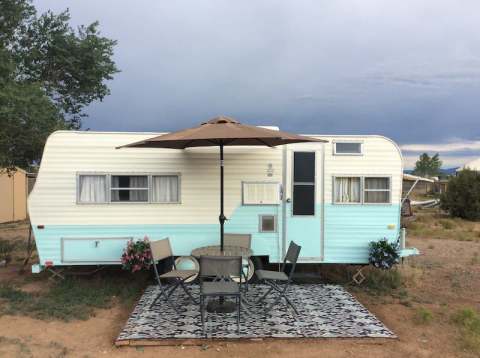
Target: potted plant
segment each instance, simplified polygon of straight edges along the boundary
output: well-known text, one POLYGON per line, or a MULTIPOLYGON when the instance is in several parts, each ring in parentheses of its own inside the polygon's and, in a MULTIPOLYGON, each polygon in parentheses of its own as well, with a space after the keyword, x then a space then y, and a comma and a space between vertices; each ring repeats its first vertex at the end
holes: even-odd
POLYGON ((139 240, 135 241, 133 239, 127 242, 127 246, 124 250, 121 260, 123 269, 128 271, 135 272, 143 270, 148 270, 152 263, 152 255, 150 247, 150 241, 146 235, 143 240, 139 240))
POLYGON ((369 247, 369 263, 373 265, 374 267, 386 270, 391 268, 400 261, 400 257, 398 251, 398 242, 392 243, 385 238, 378 241, 374 241, 370 242, 369 247))

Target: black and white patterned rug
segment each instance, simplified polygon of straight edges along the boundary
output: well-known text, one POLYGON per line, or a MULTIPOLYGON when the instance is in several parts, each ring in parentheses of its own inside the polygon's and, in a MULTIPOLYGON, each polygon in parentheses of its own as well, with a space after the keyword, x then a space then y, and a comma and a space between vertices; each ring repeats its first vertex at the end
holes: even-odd
MULTIPOLYGON (((216 338, 230 339, 241 338, 299 338, 368 337, 395 338, 396 336, 350 294, 343 287, 335 285, 310 284, 306 285, 291 285, 288 296, 296 306, 300 314, 298 316, 282 301, 273 309, 266 313, 265 309, 277 296, 272 295, 264 301, 264 305, 248 305, 249 314, 242 310, 240 325, 240 333, 237 333, 236 313, 221 314, 207 313, 207 336, 203 335, 200 317, 199 306, 188 301, 184 292, 179 288, 172 296, 172 302, 176 303, 183 312, 179 315, 162 300, 150 307, 158 292, 158 286, 148 286, 116 341, 175 339, 216 338)), ((247 297, 249 301, 256 301, 267 289, 266 285, 250 285, 247 297)), ((192 293, 197 298, 199 289, 198 285, 190 285, 192 293)))

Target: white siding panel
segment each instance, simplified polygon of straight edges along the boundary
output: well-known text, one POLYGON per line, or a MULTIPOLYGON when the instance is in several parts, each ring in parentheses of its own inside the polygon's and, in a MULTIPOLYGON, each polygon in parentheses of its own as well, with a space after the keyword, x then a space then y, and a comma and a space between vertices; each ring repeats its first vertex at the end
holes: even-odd
MULTIPOLYGON (((30 216, 35 225, 42 224, 70 225, 77 224, 197 224, 218 223, 220 173, 218 148, 195 148, 183 150, 148 148, 129 148, 115 149, 116 147, 155 136, 161 133, 115 133, 60 131, 51 135, 47 142, 37 180, 29 199, 30 216), (82 172, 95 173, 181 173, 181 204, 142 203, 76 204, 76 186, 77 174, 82 172)), ((247 147, 225 147, 225 210, 227 217, 241 204, 241 181, 281 181, 281 148, 247 147), (266 176, 269 162, 273 167, 273 177, 266 176)))

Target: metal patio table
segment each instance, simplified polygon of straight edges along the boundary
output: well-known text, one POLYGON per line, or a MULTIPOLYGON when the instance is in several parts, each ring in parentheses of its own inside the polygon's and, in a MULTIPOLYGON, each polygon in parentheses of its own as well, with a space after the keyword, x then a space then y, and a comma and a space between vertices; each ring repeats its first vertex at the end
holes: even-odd
MULTIPOLYGON (((222 250, 221 245, 212 245, 210 246, 206 246, 194 249, 191 253, 191 256, 198 258, 201 256, 240 256, 244 259, 247 260, 253 255, 253 251, 248 248, 238 246, 224 245, 222 250)), ((218 301, 210 301, 207 306, 207 312, 233 312, 235 309, 235 305, 232 305, 222 299, 218 301)), ((249 302, 242 296, 242 305, 245 310, 250 313, 248 309, 244 304, 249 302)))
POLYGON ((244 259, 249 259, 253 254, 252 250, 244 247, 236 246, 225 245, 222 252, 220 245, 211 245, 213 246, 208 246, 197 248, 191 251, 191 255, 195 257, 206 256, 240 256, 244 259))

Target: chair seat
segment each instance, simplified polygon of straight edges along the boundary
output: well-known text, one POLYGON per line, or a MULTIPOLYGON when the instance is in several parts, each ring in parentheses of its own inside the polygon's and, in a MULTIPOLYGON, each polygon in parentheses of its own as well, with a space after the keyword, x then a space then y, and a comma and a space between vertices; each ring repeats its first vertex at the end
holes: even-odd
POLYGON ((257 270, 255 272, 259 280, 273 280, 284 281, 288 281, 288 276, 283 272, 264 270, 257 270))
POLYGON ((240 294, 240 287, 238 283, 234 282, 215 281, 213 282, 203 282, 201 285, 201 295, 214 295, 219 294, 217 295, 226 294, 224 295, 233 294, 240 294))
POLYGON ((179 278, 183 280, 184 280, 197 274, 198 274, 198 271, 194 270, 173 270, 160 275, 160 278, 179 278))

